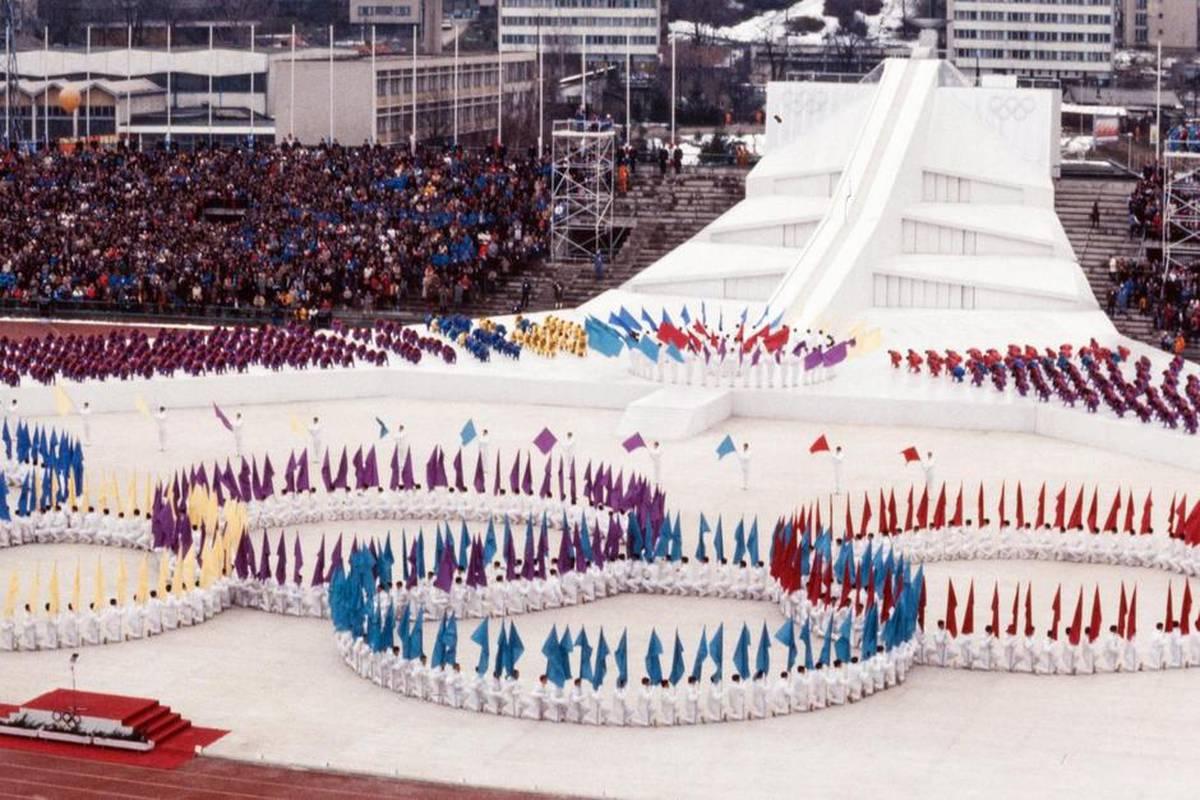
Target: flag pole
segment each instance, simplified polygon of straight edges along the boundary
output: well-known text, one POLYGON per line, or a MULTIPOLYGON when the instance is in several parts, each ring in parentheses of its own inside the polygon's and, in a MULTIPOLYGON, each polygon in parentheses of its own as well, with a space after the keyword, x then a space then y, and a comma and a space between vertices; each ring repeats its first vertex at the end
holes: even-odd
POLYGON ((334 58, 334 27, 331 23, 329 27, 329 78, 328 87, 329 91, 328 100, 329 124, 328 137, 328 144, 332 149, 334 137, 334 112, 333 108, 334 86, 333 66, 334 58))
POLYGON ((126 86, 126 139, 127 145, 131 145, 132 141, 131 120, 131 92, 132 68, 131 60, 132 46, 132 25, 127 25, 127 38, 126 77, 127 81, 126 86))
POLYGON ((676 140, 676 85, 676 39, 672 36, 671 43, 671 102, 670 125, 670 137, 672 150, 674 149, 676 140))
POLYGON ((249 106, 250 148, 256 147, 255 128, 255 117, 256 113, 254 59, 255 52, 256 26, 252 23, 250 27, 250 101, 249 106))
POLYGON ((378 84, 376 54, 377 37, 376 32, 376 25, 372 24, 371 30, 371 126, 370 144, 377 145, 378 117, 378 84))
POLYGON ((290 59, 290 75, 289 104, 289 137, 294 141, 295 135, 294 131, 295 103, 295 69, 296 27, 294 23, 291 28, 290 59))
POLYGON ((544 56, 542 34, 540 27, 540 19, 539 17, 538 37, 538 149, 539 158, 544 151, 544 56))
POLYGON ((47 149, 49 149, 50 142, 49 121, 49 59, 48 36, 48 26, 44 26, 44 46, 43 61, 44 67, 43 71, 44 83, 43 89, 44 107, 43 119, 44 139, 47 149))
POLYGON ((458 118, 459 72, 459 39, 455 35, 454 44, 453 85, 453 143, 456 147, 458 143, 458 118))
POLYGON ((414 25, 412 33, 412 84, 411 107, 411 119, 410 150, 415 159, 417 147, 417 27, 414 25))
POLYGON ((626 125, 625 138, 626 143, 631 142, 631 36, 627 32, 626 39, 626 71, 625 104, 625 121, 626 125))
POLYGON ((209 24, 209 64, 208 87, 207 120, 209 146, 212 147, 214 135, 213 122, 213 88, 214 74, 216 70, 216 57, 214 45, 214 27, 212 23, 209 24))
POLYGON ((172 25, 168 22, 166 29, 167 73, 167 104, 166 111, 167 115, 166 134, 166 139, 169 149, 172 139, 172 108, 173 104, 172 83, 172 66, 171 62, 172 48, 172 25))
POLYGON ((85 124, 85 134, 86 138, 90 139, 91 133, 91 115, 90 111, 91 99, 91 67, 90 63, 91 49, 91 41, 92 25, 88 24, 86 34, 86 52, 87 58, 86 93, 85 124))

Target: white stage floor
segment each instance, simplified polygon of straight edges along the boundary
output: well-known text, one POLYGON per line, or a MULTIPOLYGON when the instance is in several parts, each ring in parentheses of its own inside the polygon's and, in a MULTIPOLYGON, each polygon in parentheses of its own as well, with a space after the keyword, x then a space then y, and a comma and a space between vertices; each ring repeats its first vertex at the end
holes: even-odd
MULTIPOLYGON (((202 626, 143 642, 84 649, 79 671, 81 689, 156 696, 200 724, 232 730, 211 751, 221 756, 475 784, 596 796, 779 797, 800 787, 819 796, 842 792, 935 796, 1186 796, 1200 780, 1200 768, 1179 743, 1194 721, 1193 705, 1183 702, 1200 677, 1196 672, 1055 678, 915 668, 904 686, 851 706, 775 720, 660 730, 606 729, 497 719, 401 699, 353 674, 338 658, 329 623, 234 609, 202 626)), ((921 481, 920 470, 904 466, 899 451, 910 444, 937 454, 939 481, 1024 480, 1027 491, 1044 480, 1134 489, 1139 499, 1152 487, 1160 511, 1174 492, 1195 492, 1198 474, 1105 451, 1032 435, 732 418, 701 435, 665 445, 662 473, 671 508, 683 511, 684 551, 693 550, 698 512, 774 517, 832 487, 829 461, 807 454, 807 445, 821 432, 847 449, 846 480, 855 492, 921 481), (751 491, 741 492, 736 462, 717 462, 713 449, 726 432, 753 443, 751 491)), ((459 428, 468 417, 491 431, 493 453, 524 449, 542 426, 576 433, 579 459, 606 459, 650 470, 644 451, 625 457, 617 430, 622 412, 527 405, 368 399, 351 401, 243 406, 249 451, 269 450, 278 468, 305 440, 290 432, 289 417, 321 414, 329 445, 369 443, 376 434, 375 416, 406 423, 414 449, 456 445, 459 428)), ((678 624, 690 652, 701 624, 778 624, 779 611, 768 605, 732 601, 625 597, 518 620, 526 644, 525 671, 541 670, 540 641, 550 623, 630 628, 630 673, 637 675, 651 625, 666 639, 678 624)), ((1120 580, 1139 582, 1143 629, 1161 613, 1167 577, 1143 570, 1041 563, 995 563, 931 565, 929 615, 936 619, 947 575, 977 581, 977 621, 985 618, 993 579, 999 579, 1006 614, 1013 582, 1033 580, 1040 618, 1059 579, 1072 608, 1078 585, 1099 583, 1108 604, 1120 580)), ((206 407, 173 411, 170 452, 156 453, 154 424, 132 413, 95 415, 88 469, 159 470, 230 456, 232 441, 206 407)), ((69 681, 65 652, 0 655, 5 700, 26 698, 69 681)), ((73 551, 30 546, 2 554, 0 578, 13 566, 73 558, 73 551)), ((344 521, 323 527, 331 534, 355 529, 344 521)), ((304 542, 312 542, 322 528, 305 526, 304 542)))

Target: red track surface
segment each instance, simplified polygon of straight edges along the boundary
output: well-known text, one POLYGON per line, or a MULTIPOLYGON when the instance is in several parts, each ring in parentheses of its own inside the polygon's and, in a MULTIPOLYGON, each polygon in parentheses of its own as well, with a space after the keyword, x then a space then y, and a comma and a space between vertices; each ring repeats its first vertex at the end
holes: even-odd
POLYGON ((21 339, 44 336, 49 333, 53 333, 57 336, 64 336, 69 334, 84 335, 103 335, 115 330, 129 330, 138 329, 152 334, 162 327, 173 327, 156 324, 137 325, 118 323, 92 322, 79 322, 56 320, 22 320, 0 319, 0 336, 6 336, 11 339, 21 339))
POLYGON ((258 798, 320 800, 396 799, 413 800, 446 800, 471 797, 486 800, 504 800, 540 796, 525 793, 349 775, 344 773, 314 772, 262 766, 211 758, 199 758, 173 771, 122 766, 10 751, 0 751, 0 797, 74 799, 114 798, 190 800, 250 800, 258 798))

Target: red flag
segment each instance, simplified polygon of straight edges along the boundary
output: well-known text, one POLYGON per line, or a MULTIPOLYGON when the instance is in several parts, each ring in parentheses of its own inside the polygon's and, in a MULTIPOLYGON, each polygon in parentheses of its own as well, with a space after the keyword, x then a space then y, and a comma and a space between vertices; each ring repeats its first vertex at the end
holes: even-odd
POLYGON ((1028 583, 1025 598, 1025 627, 1024 632, 1026 636, 1033 636, 1035 629, 1032 617, 1033 604, 1032 601, 1032 584, 1028 583))
POLYGON ((1061 531, 1065 530, 1066 526, 1065 508, 1066 496, 1066 487, 1065 484, 1055 498, 1055 515, 1053 527, 1057 528, 1061 531))
POLYGON ((868 533, 872 512, 869 501, 869 494, 864 493, 863 511, 860 520, 860 531, 864 534, 868 533))
POLYGON ((1001 527, 1007 527, 1008 523, 1006 515, 1006 485, 1002 480, 1002 486, 999 498, 998 507, 998 519, 1001 527))
POLYGON ((1019 622, 1019 607, 1020 589, 1018 583, 1014 592, 1011 615, 1011 621, 1005 632, 1008 636, 1016 636, 1019 622))
POLYGON ((1068 640, 1071 645, 1078 645, 1081 641, 1083 606, 1083 590, 1081 586, 1076 607, 1071 625, 1068 629, 1068 640))
POLYGON ((1082 516, 1084 487, 1081 485, 1074 504, 1069 518, 1067 527, 1074 530, 1083 530, 1083 521, 1082 516))
POLYGON ((928 582, 923 579, 921 585, 918 607, 918 624, 923 632, 925 629, 925 614, 927 598, 926 589, 926 583, 928 582))
MULTIPOLYGON (((961 528, 963 524, 963 487, 960 482, 960 488, 957 494, 954 512, 950 523, 951 527, 961 528)), ((944 483, 942 490, 944 496, 944 483)))
POLYGON ((945 511, 946 507, 946 501, 945 484, 943 483, 936 502, 932 524, 933 528, 939 530, 945 527, 946 521, 945 511))
POLYGON ((914 491, 911 485, 907 498, 904 531, 908 532, 913 530, 914 512, 914 491))
POLYGON ((1136 584, 1130 600, 1129 615, 1126 624, 1126 638, 1132 640, 1136 634, 1137 612, 1137 588, 1136 584))
POLYGON ((663 321, 659 326, 657 330, 657 337, 660 342, 673 345, 680 350, 687 350, 689 342, 687 335, 674 326, 670 322, 663 321))
POLYGON ((1187 636, 1190 634, 1191 630, 1190 616, 1192 607, 1192 595, 1190 589, 1190 582, 1185 579, 1185 588, 1181 606, 1180 619, 1180 629, 1182 635, 1187 636))
POLYGON ((994 589, 991 607, 992 614, 990 628, 992 637, 998 637, 1000 632, 1000 603, 998 591, 998 581, 994 585, 994 589))
POLYGON ((1164 628, 1167 633, 1171 632, 1175 626, 1173 606, 1173 596, 1172 598, 1173 585, 1169 583, 1166 608, 1166 616, 1164 628))
POLYGON ((985 519, 986 517, 985 510, 984 491, 982 481, 979 485, 977 500, 977 513, 976 524, 981 530, 985 525, 985 519))
POLYGON ((948 587, 945 620, 946 629, 951 637, 957 637, 958 633, 957 618, 956 619, 957 607, 957 600, 952 581, 948 580, 948 587))
POLYGON ((928 526, 929 497, 927 488, 923 488, 921 497, 917 508, 916 523, 918 530, 925 530, 928 526))
POLYGON ((884 495, 881 488, 879 491, 879 515, 878 532, 881 536, 886 535, 888 527, 888 511, 884 495))
POLYGON ((1128 612, 1127 598, 1124 584, 1122 580, 1121 587, 1117 627, 1118 636, 1124 638, 1126 633, 1126 624, 1128 612))
POLYGON ((1187 513, 1186 494, 1180 501, 1176 510, 1174 520, 1174 529, 1172 533, 1172 538, 1179 538, 1182 534, 1182 530, 1187 513))
POLYGON ((900 454, 904 457, 905 463, 920 462, 921 458, 918 450, 914 447, 910 446, 902 450, 900 454))
POLYGON ((1118 489, 1107 517, 1103 528, 1104 532, 1113 533, 1118 533, 1118 519, 1121 509, 1121 501, 1120 490, 1118 489))
POLYGON ((845 524, 845 535, 846 539, 852 539, 854 536, 854 528, 852 515, 851 502, 849 495, 847 495, 846 503, 845 524))
POLYGON ((823 433, 811 444, 809 450, 810 454, 830 451, 830 447, 826 437, 823 433))
POLYGON ((1149 534, 1153 532, 1152 523, 1152 492, 1148 492, 1144 503, 1139 532, 1141 534, 1149 534))
POLYGON ((1135 510, 1132 490, 1128 493, 1125 514, 1125 519, 1123 528, 1123 532, 1127 534, 1132 534, 1136 533, 1135 524, 1135 510))
POLYGON ((852 559, 846 558, 844 562, 844 568, 841 583, 841 594, 839 602, 839 608, 843 608, 847 607, 849 603, 852 584, 853 581, 851 563, 852 559))
POLYGON ((1049 638, 1053 640, 1058 640, 1058 630, 1061 619, 1062 608, 1061 601, 1061 584, 1058 585, 1052 604, 1052 612, 1053 612, 1051 629, 1049 638))
POLYGON ((1095 588, 1092 606, 1090 626, 1088 632, 1088 638, 1089 642, 1095 642, 1099 635, 1102 622, 1100 599, 1100 595, 1098 585, 1095 588))
POLYGON ((1094 486, 1093 495, 1089 507, 1087 519, 1087 527, 1089 531, 1094 534, 1099 532, 1098 519, 1098 488, 1094 486))
POLYGON ((1040 530, 1044 528, 1045 524, 1045 512, 1046 490, 1046 484, 1043 483, 1038 496, 1037 505, 1037 510, 1035 524, 1035 528, 1040 530))
POLYGON ((1187 517, 1182 526, 1177 526, 1177 537, 1184 540, 1188 545, 1194 545, 1200 542, 1200 500, 1198 500, 1191 512, 1187 517))
POLYGON ((969 586, 969 591, 964 613, 963 621, 961 627, 962 635, 969 635, 973 634, 974 628, 974 600, 973 579, 969 586))
POLYGON ((1024 529, 1026 525, 1024 507, 1023 491, 1021 483, 1018 482, 1016 493, 1016 520, 1018 529, 1024 529))
POLYGON ((898 533, 900 529, 898 524, 897 513, 897 505, 893 489, 889 493, 887 509, 888 509, 888 523, 889 533, 893 534, 898 533))

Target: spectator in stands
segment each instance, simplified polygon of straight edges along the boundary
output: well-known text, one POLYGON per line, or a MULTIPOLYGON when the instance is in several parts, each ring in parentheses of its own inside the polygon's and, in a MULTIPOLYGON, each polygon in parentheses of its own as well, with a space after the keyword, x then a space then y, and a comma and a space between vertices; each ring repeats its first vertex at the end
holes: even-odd
POLYGON ((248 150, 214 149, 191 152, 98 150, 74 154, 0 152, 0 298, 22 305, 86 303, 97 309, 206 313, 215 308, 256 310, 292 320, 311 317, 316 309, 397 309, 414 286, 429 305, 469 300, 472 285, 497 268, 523 270, 545 255, 549 230, 549 171, 543 160, 506 161, 498 147, 476 156, 459 152, 410 155, 399 149, 283 146, 248 150))

